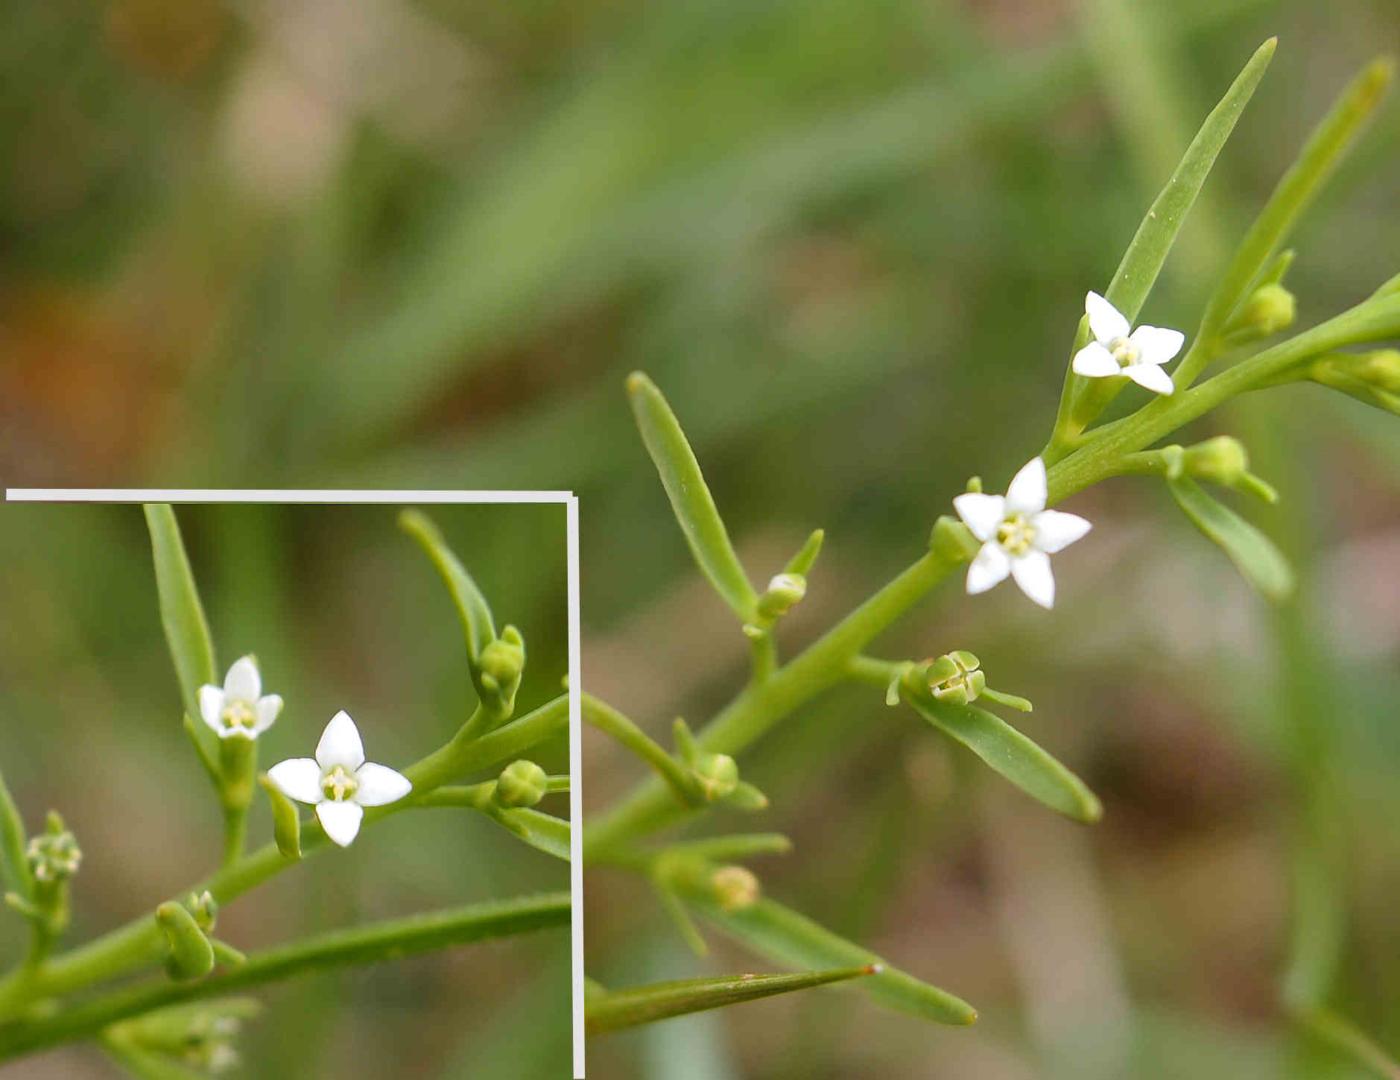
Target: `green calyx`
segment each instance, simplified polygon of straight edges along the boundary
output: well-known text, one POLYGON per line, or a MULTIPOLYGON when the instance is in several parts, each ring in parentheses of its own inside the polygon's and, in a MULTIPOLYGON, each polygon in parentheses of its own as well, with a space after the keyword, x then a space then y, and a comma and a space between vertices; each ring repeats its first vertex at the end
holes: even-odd
POLYGON ((719 753, 699 752, 690 768, 705 801, 712 802, 727 798, 735 792, 739 784, 739 772, 737 764, 731 756, 719 753))
POLYGON ((479 688, 483 694, 483 704, 502 717, 513 714, 515 698, 523 675, 526 657, 523 637, 515 626, 506 626, 499 637, 486 644, 478 658, 479 688))
POLYGON ((986 688, 985 674, 980 670, 980 662, 975 655, 964 650, 957 650, 941 657, 931 663, 924 674, 929 690, 936 699, 966 704, 977 699, 986 688))
POLYGON ((50 812, 45 832, 31 838, 26 850, 26 857, 34 880, 41 885, 66 881, 78 871, 82 858, 82 852, 73 833, 67 830, 60 815, 56 812, 50 812))
POLYGON ((1279 282, 1269 282, 1257 287, 1224 328, 1223 338, 1234 345, 1273 336, 1292 326, 1296 319, 1296 297, 1279 282))
POLYGON ((727 865, 714 870, 708 881, 709 889, 720 909, 728 914, 752 908, 762 896, 760 881, 753 872, 740 865, 727 865))

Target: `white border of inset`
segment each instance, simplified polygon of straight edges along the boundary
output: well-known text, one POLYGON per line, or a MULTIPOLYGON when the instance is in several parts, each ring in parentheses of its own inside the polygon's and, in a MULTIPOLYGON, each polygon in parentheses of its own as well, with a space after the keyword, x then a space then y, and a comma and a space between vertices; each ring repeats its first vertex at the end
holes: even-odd
POLYGON ((573 1073, 576 1080, 585 1077, 582 855, 581 659, 580 570, 577 497, 566 491, 271 489, 112 489, 90 488, 8 488, 4 499, 11 503, 165 503, 372 504, 552 504, 565 506, 567 551, 570 802, 570 868, 573 1073))

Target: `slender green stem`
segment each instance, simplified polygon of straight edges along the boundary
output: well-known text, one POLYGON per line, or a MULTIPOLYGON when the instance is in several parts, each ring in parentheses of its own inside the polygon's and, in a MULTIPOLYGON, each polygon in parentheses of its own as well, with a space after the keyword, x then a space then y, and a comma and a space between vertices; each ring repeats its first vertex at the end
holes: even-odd
POLYGON ((570 916, 570 897, 566 891, 502 902, 478 904, 329 933, 249 956, 246 964, 194 983, 163 982, 122 990, 58 1014, 22 1025, 0 1028, 0 1060, 96 1034, 114 1022, 177 1003, 223 995, 235 990, 331 967, 373 963, 415 953, 546 928, 567 926, 570 916))
POLYGON ((227 867, 235 863, 244 853, 247 830, 247 807, 226 807, 224 815, 224 846, 222 866, 227 867))
POLYGON ((666 750, 652 739, 630 718, 595 696, 585 693, 581 701, 581 711, 584 720, 613 738, 648 764, 673 791, 677 799, 687 806, 696 804, 699 800, 694 779, 690 772, 666 750))
MULTIPOLYGON (((843 678, 851 658, 913 606, 957 567, 962 559, 936 548, 928 552, 809 647, 777 670, 765 682, 749 685, 698 734, 699 743, 707 751, 734 754, 751 744, 804 703, 843 678)), ((658 777, 641 784, 628 798, 585 829, 584 846, 585 857, 671 823, 684 813, 658 777)))

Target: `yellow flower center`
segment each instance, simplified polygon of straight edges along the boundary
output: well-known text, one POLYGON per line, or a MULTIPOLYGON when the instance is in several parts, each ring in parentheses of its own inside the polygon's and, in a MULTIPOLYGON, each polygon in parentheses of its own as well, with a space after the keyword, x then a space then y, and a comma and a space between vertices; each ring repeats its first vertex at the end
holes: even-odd
POLYGON ((226 704, 221 713, 221 719, 225 728, 229 730, 242 730, 251 731, 256 725, 256 712, 250 704, 242 701, 231 701, 226 704))
POLYGON ((321 782, 322 789, 327 798, 337 802, 344 801, 357 791, 359 783, 355 776, 341 765, 336 765, 323 775, 321 782))
POLYGON ((1125 337, 1117 337, 1109 345, 1109 350, 1121 369, 1136 364, 1140 358, 1140 350, 1132 341, 1125 337))
POLYGON ((997 541, 1012 556, 1024 556, 1031 548, 1036 532, 1034 527, 1024 514, 1016 513, 1006 518, 997 529, 997 541))

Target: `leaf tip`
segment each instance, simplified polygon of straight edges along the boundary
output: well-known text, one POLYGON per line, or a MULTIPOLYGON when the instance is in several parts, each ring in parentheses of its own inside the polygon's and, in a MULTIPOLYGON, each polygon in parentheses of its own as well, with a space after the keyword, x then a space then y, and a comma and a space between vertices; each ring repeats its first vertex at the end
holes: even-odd
POLYGON ((634 396, 656 388, 654 384, 644 372, 637 370, 632 372, 626 377, 625 386, 628 393, 634 396))

